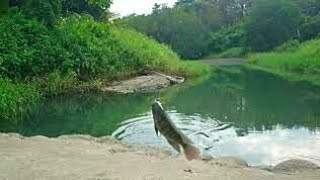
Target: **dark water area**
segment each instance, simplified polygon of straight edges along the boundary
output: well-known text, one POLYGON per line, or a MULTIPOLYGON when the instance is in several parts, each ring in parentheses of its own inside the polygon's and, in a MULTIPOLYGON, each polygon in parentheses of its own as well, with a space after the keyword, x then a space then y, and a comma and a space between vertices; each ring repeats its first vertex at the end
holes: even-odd
POLYGON ((273 75, 259 71, 251 71, 238 67, 229 67, 217 71, 207 80, 192 86, 173 87, 164 92, 151 94, 121 95, 108 95, 98 94, 78 95, 59 97, 49 100, 28 118, 17 125, 7 124, 0 121, 0 132, 16 132, 26 136, 43 135, 50 137, 56 137, 60 135, 75 134, 87 134, 98 137, 107 135, 111 135, 123 141, 139 146, 148 146, 172 150, 163 137, 156 137, 154 130, 150 106, 154 98, 161 97, 164 106, 170 117, 184 133, 192 139, 203 154, 208 154, 214 156, 235 156, 245 159, 252 165, 272 165, 291 158, 301 158, 314 161, 319 164, 320 156, 320 88, 311 86, 306 83, 297 83, 289 82, 273 75))

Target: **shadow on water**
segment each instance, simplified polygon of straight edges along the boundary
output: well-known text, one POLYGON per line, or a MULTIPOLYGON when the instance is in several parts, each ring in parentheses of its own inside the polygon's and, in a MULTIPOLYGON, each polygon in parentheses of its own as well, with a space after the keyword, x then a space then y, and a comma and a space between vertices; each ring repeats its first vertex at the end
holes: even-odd
POLYGON ((89 134, 95 136, 111 135, 121 140, 132 144, 162 148, 170 150, 174 153, 163 137, 156 137, 153 126, 153 122, 150 107, 151 103, 155 97, 161 96, 169 115, 179 128, 193 140, 203 153, 215 156, 236 156, 246 159, 251 165, 273 165, 286 159, 299 157, 319 158, 320 146, 320 89, 303 83, 292 83, 266 73, 258 71, 250 71, 236 66, 217 70, 211 78, 194 86, 182 87, 176 87, 162 93, 133 95, 124 96, 95 94, 70 96, 51 99, 18 126, 0 123, 0 132, 17 132, 26 136, 41 135, 52 137, 67 134, 89 134))

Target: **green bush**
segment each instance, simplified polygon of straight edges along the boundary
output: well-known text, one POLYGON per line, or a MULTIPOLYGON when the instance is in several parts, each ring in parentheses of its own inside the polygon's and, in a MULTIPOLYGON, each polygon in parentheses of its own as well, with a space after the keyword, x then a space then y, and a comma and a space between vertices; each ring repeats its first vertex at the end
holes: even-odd
POLYGON ((288 52, 288 51, 292 52, 296 51, 299 47, 300 43, 298 40, 290 40, 275 48, 274 51, 279 52, 288 52))
POLYGON ((244 26, 240 24, 238 25, 233 26, 226 28, 224 28, 216 32, 212 35, 212 41, 211 46, 213 53, 220 53, 229 49, 236 47, 246 47, 246 36, 243 27, 244 26))
POLYGON ((72 71, 76 72, 80 79, 86 79, 94 77, 100 74, 112 74, 113 70, 112 64, 115 63, 116 56, 114 56, 117 52, 117 43, 111 35, 109 25, 107 24, 95 22, 92 17, 88 16, 72 16, 60 22, 57 28, 61 34, 61 40, 60 45, 63 49, 67 50, 68 53, 64 55, 64 60, 62 64, 59 69, 63 72, 67 72, 72 71))
POLYGON ((57 51, 60 45, 56 42, 56 38, 52 37, 54 33, 48 30, 45 25, 34 19, 28 19, 20 13, 12 10, 8 15, 1 18, 0 22, 0 74, 2 74, 11 77, 23 77, 40 75, 51 71, 61 64, 63 57, 60 57, 61 52, 57 51))
POLYGON ((32 110, 33 107, 35 107, 41 98, 41 94, 39 93, 38 89, 31 85, 29 85, 21 83, 14 82, 10 80, 4 78, 0 78, 0 120, 4 120, 16 122, 24 117, 28 112, 32 110))
POLYGON ((25 0, 21 2, 21 7, 20 7, 22 11, 27 17, 31 18, 35 18, 46 25, 48 27, 53 27, 56 22, 57 18, 59 16, 62 6, 62 1, 64 0, 25 0))

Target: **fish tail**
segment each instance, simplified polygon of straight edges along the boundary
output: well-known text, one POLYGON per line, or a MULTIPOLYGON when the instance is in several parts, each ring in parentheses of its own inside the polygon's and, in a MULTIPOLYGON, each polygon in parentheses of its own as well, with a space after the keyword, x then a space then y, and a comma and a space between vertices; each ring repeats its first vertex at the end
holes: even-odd
POLYGON ((194 146, 190 144, 186 144, 183 146, 184 152, 184 153, 186 157, 189 161, 196 159, 200 159, 200 153, 198 149, 194 146))

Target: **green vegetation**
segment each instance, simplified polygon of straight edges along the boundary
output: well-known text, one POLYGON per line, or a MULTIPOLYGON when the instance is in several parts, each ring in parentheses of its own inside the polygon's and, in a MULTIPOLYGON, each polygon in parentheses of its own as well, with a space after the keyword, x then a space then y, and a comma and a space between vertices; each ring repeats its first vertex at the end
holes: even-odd
POLYGON ((218 54, 229 50, 229 49, 238 48, 238 52, 239 51, 239 47, 242 47, 242 49, 245 49, 246 45, 246 35, 243 26, 243 24, 238 24, 240 25, 236 25, 225 28, 223 28, 220 30, 212 34, 212 42, 210 46, 212 49, 214 54, 218 54))
POLYGON ((320 5, 319 1, 309 0, 304 1, 298 0, 227 0, 223 1, 209 0, 180 0, 171 8, 163 4, 156 4, 151 15, 133 15, 120 19, 118 22, 124 26, 133 28, 140 32, 144 33, 160 42, 168 45, 183 58, 199 59, 209 55, 215 57, 226 57, 239 55, 241 57, 240 47, 246 52, 261 52, 270 51, 284 43, 291 40, 306 41, 318 37, 320 29, 320 24, 319 15, 320 5))
MULTIPOLYGON (((170 8, 163 4, 157 4, 154 6, 153 13, 149 15, 131 15, 120 20, 120 23, 127 27, 133 28, 140 32, 144 33, 160 42, 168 45, 183 58, 188 59, 197 59, 208 55, 212 50, 212 33, 217 31, 224 26, 230 25, 238 21, 241 16, 237 16, 240 14, 240 7, 236 6, 230 2, 225 3, 211 0, 202 0, 198 1, 194 0, 179 0, 173 8, 170 8)), ((239 3, 245 3, 243 0, 239 3)))
POLYGON ((36 103, 41 100, 41 95, 35 87, 31 85, 27 85, 23 83, 14 82, 8 79, 4 78, 0 78, 0 118, 6 120, 20 120, 25 117, 26 112, 30 111, 34 107, 38 104, 36 103))
POLYGON ((109 14, 107 9, 110 5, 110 0, 88 1, 41 0, 9 1, 10 8, 3 11, 0 17, 0 89, 0 119, 13 122, 27 115, 30 110, 44 97, 73 92, 80 92, 97 89, 101 84, 100 82, 110 81, 116 78, 122 78, 134 75, 143 70, 148 69, 162 71, 171 74, 192 77, 200 76, 209 72, 209 67, 192 62, 184 62, 169 48, 135 31, 116 26, 108 21, 109 14))
POLYGON ((147 68, 151 70, 159 70, 171 74, 175 74, 185 76, 194 77, 204 75, 208 73, 210 69, 206 66, 195 62, 191 62, 181 61, 176 53, 172 52, 168 47, 162 44, 157 43, 153 40, 135 31, 122 28, 113 28, 112 32, 115 36, 122 47, 126 50, 124 55, 121 56, 125 58, 121 62, 128 63, 124 67, 128 68, 121 72, 129 72, 146 69, 147 68))
POLYGON ((154 38, 158 41, 167 44, 183 58, 222 58, 247 57, 249 53, 251 62, 250 67, 258 68, 279 74, 290 79, 296 79, 307 80, 319 84, 318 70, 319 58, 317 45, 319 41, 314 39, 320 38, 320 1, 310 0, 229 0, 222 1, 207 0, 179 0, 172 8, 162 5, 155 5, 153 13, 149 15, 133 15, 124 18, 119 21, 126 27, 131 27, 154 38))
POLYGON ((229 49, 228 49, 218 54, 209 56, 208 55, 207 59, 218 58, 234 58, 245 57, 247 52, 246 53, 246 49, 242 47, 234 47, 229 49))
POLYGON ((320 85, 318 76, 319 70, 319 43, 320 21, 320 2, 313 0, 226 0, 222 1, 212 0, 178 0, 172 8, 162 4, 155 4, 152 13, 148 15, 132 15, 109 22, 111 14, 108 10, 111 4, 111 0, 2 0, 0 6, 0 80, 4 96, 0 100, 0 118, 8 120, 19 119, 44 97, 73 92, 81 92, 98 89, 104 82, 132 76, 146 69, 160 71, 170 74, 188 77, 205 76, 211 70, 206 66, 193 61, 181 61, 180 58, 189 59, 197 59, 209 56, 216 58, 246 57, 250 54, 250 67, 260 68, 290 78, 306 80, 320 85))
POLYGON ((274 52, 266 53, 255 54, 250 57, 249 60, 250 63, 249 66, 255 68, 262 69, 269 72, 277 74, 289 79, 296 80, 301 80, 308 81, 316 85, 320 85, 320 75, 319 77, 320 69, 320 40, 313 40, 300 44, 297 48, 297 50, 293 51, 274 52))
POLYGON ((288 40, 296 36, 298 25, 300 21, 301 15, 299 10, 297 6, 292 1, 288 0, 260 0, 256 2, 256 3, 248 17, 245 27, 248 39, 248 45, 255 51, 263 51, 270 50, 275 47, 288 40))

